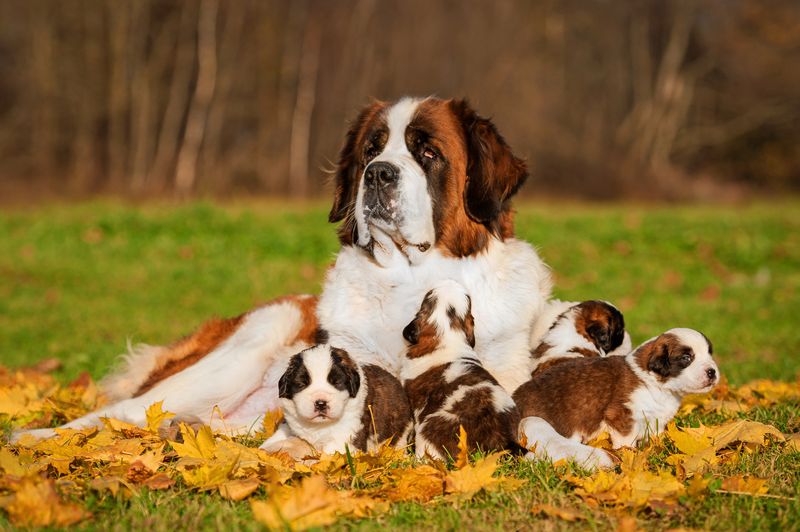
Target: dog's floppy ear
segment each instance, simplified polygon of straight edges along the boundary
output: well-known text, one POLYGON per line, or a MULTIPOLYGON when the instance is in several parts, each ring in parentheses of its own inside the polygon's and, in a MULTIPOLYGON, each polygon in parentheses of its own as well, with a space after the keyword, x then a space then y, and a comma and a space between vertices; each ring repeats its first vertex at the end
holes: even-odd
POLYGON ((340 152, 335 177, 334 201, 328 217, 330 223, 334 223, 343 220, 354 206, 360 162, 360 148, 365 128, 374 116, 378 112, 386 105, 381 102, 374 102, 362 110, 347 132, 344 145, 340 152))
POLYGON ((464 194, 467 213, 471 219, 485 225, 494 230, 493 224, 501 214, 510 208, 509 200, 518 190, 528 176, 526 165, 522 160, 516 157, 490 120, 479 116, 465 100, 451 100, 450 105, 455 115, 460 120, 465 135, 467 148, 467 181, 464 194))
POLYGON ((346 351, 338 348, 331 348, 331 355, 333 364, 342 374, 343 384, 352 398, 356 396, 360 387, 360 376, 354 362, 346 351))
POLYGON ((299 371, 306 371, 304 366, 302 352, 293 356, 292 357, 286 370, 280 378, 278 384, 279 398, 286 398, 291 399, 298 390, 294 389, 299 371))
POLYGON ((669 347, 665 342, 659 345, 657 340, 652 352, 648 360, 647 369, 663 377, 668 377, 671 373, 669 353, 669 347))

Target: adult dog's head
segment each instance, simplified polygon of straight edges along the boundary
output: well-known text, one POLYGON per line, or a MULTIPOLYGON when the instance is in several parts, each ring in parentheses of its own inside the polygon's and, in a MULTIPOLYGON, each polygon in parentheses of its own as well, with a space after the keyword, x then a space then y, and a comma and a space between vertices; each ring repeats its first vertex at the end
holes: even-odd
POLYGON ((345 221, 338 230, 342 245, 357 245, 370 250, 376 242, 379 246, 393 245, 410 257, 425 253, 434 248, 447 255, 461 257, 476 253, 485 248, 493 237, 502 239, 513 235, 510 200, 528 176, 524 162, 515 156, 489 120, 479 116, 462 100, 421 99, 405 98, 393 103, 375 102, 362 111, 348 132, 337 167, 334 203, 329 216, 331 222, 345 221))

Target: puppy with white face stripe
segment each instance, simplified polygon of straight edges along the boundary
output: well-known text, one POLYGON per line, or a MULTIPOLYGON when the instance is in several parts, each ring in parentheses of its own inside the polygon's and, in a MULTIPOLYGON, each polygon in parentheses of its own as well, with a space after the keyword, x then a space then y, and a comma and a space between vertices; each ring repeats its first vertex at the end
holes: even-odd
POLYGON ((404 329, 403 334, 409 344, 401 370, 401 375, 414 416, 415 424, 415 447, 417 456, 429 456, 440 459, 457 456, 460 425, 466 431, 468 448, 472 450, 480 449, 485 451, 507 449, 518 454, 527 452, 515 441, 519 417, 516 406, 510 396, 482 366, 475 353, 474 320, 471 311, 471 298, 457 282, 443 281, 427 293, 413 321, 404 329))
POLYGON ((325 453, 344 452, 347 447, 364 451, 371 450, 388 440, 397 447, 405 446, 413 426, 408 402, 399 381, 381 368, 373 365, 358 366, 346 351, 327 345, 317 345, 292 357, 286 370, 279 380, 279 395, 285 421, 261 447, 270 451, 293 451, 297 438, 305 441, 317 451, 325 453))
POLYGON ((712 389, 719 381, 719 370, 712 356, 712 346, 704 334, 691 329, 677 327, 649 340, 627 355, 623 356, 569 358, 539 372, 514 392, 513 397, 521 414, 520 432, 525 434, 529 444, 536 443, 536 454, 554 459, 571 458, 589 467, 609 467, 614 464, 605 453, 582 444, 602 433, 608 431, 613 448, 636 445, 643 437, 661 432, 676 414, 685 395, 692 393, 703 393, 712 389))
POLYGON ((625 328, 624 316, 614 305, 604 301, 589 300, 578 303, 566 303, 567 308, 556 317, 539 344, 532 352, 534 364, 532 375, 566 359, 582 357, 598 357, 628 354, 631 350, 631 339, 625 328))

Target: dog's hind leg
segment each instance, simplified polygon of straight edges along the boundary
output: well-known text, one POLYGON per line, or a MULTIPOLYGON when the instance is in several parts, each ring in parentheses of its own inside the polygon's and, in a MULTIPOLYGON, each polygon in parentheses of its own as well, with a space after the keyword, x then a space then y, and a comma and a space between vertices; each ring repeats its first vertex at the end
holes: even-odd
POLYGON ((542 459, 549 459, 555 462, 562 459, 570 460, 587 469, 608 468, 613 468, 615 464, 609 455, 604 450, 592 447, 565 437, 557 432, 546 420, 538 417, 527 417, 520 422, 519 429, 520 435, 524 434, 527 441, 528 448, 534 447, 534 451, 529 452, 524 457, 529 460, 542 459))
MULTIPOLYGON (((110 417, 141 426, 146 422, 146 409, 155 402, 163 401, 163 410, 175 413, 178 419, 211 421, 217 408, 224 416, 234 411, 256 391, 262 388, 265 375, 270 367, 309 345, 301 341, 295 342, 299 332, 307 326, 307 318, 298 306, 290 302, 280 302, 257 309, 246 315, 236 330, 210 353, 190 366, 164 379, 140 395, 116 402, 68 423, 62 428, 81 428, 100 425, 102 417, 110 417)), ((277 389, 274 394, 265 394, 264 404, 261 413, 277 408, 277 389)), ((53 436, 51 428, 26 432, 39 438, 53 436)), ((17 432, 12 438, 16 442, 25 432, 17 432)))

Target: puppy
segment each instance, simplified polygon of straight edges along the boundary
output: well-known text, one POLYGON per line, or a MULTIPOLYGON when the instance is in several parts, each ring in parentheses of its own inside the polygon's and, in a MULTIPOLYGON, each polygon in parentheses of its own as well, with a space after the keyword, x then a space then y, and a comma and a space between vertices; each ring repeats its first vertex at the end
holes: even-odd
POLYGON ((292 357, 286 370, 279 380, 279 396, 284 415, 284 422, 278 429, 261 447, 270 451, 285 451, 295 454, 298 437, 323 453, 345 452, 345 447, 366 451, 374 449, 387 440, 397 447, 406 446, 413 427, 410 406, 399 380, 378 366, 372 365, 358 366, 346 351, 327 345, 317 345, 292 357))
POLYGON ((649 340, 626 356, 569 358, 537 373, 512 394, 521 414, 520 432, 525 434, 530 444, 537 442, 537 455, 549 454, 551 458, 585 458, 590 466, 610 466, 609 456, 585 455, 584 443, 604 431, 609 432, 613 447, 632 446, 649 434, 657 434, 673 419, 685 394, 708 392, 719 380, 718 366, 712 357, 712 345, 703 334, 692 329, 675 328, 649 340), (564 438, 571 439, 574 446, 570 449, 564 438), (563 456, 572 452, 574 456, 563 456))
POLYGON ((538 346, 532 351, 533 365, 532 376, 541 371, 563 360, 580 357, 594 357, 629 353, 631 349, 631 340, 625 329, 624 317, 616 307, 605 301, 590 300, 570 305, 556 317, 554 321, 542 338, 538 346))
POLYGON ((461 285, 448 280, 427 293, 415 318, 404 328, 403 335, 409 345, 401 366, 401 376, 414 415, 416 455, 441 459, 458 455, 459 425, 466 431, 469 449, 495 450, 506 449, 523 454, 527 451, 517 444, 516 438, 519 415, 511 397, 481 365, 475 353, 474 319, 471 313, 471 300, 461 285))

